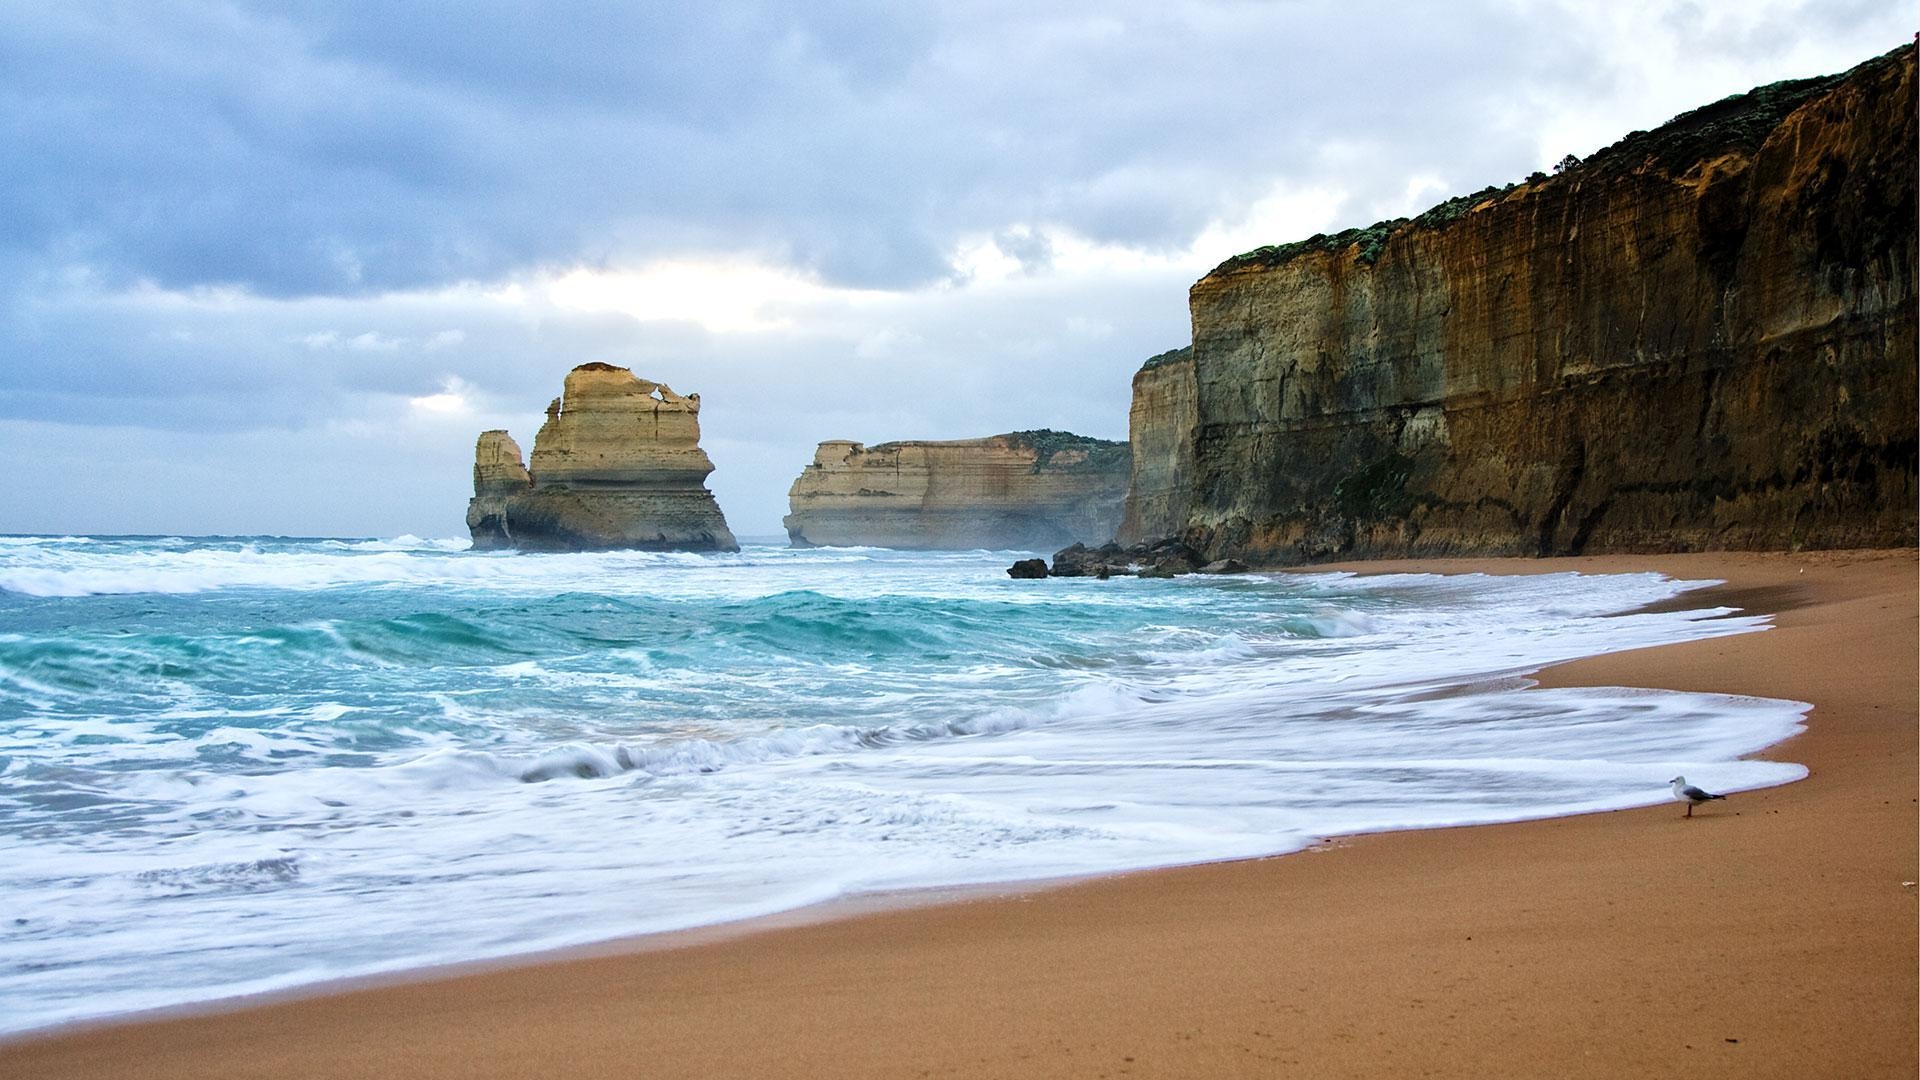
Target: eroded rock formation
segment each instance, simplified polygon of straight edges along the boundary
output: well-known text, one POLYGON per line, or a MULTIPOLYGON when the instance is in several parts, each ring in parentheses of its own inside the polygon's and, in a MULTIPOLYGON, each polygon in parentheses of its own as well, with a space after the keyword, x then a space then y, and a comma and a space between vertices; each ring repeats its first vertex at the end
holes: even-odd
POLYGON ((476 447, 475 493, 466 516, 475 547, 535 550, 586 550, 627 548, 654 550, 737 550, 737 544, 704 480, 714 467, 699 445, 699 395, 676 395, 669 387, 636 377, 629 369, 591 362, 572 369, 535 440, 530 469, 522 465, 520 448, 505 431, 483 432, 476 447))
POLYGON ((1193 469, 1193 434, 1197 420, 1197 394, 1193 354, 1191 346, 1165 352, 1148 360, 1133 378, 1129 427, 1132 469, 1123 518, 1116 538, 1123 546, 1175 535, 1183 532, 1193 469))
POLYGON ((784 521, 795 546, 874 546, 920 549, 1003 549, 1048 550, 1073 541, 1103 541, 1112 536, 1120 518, 1129 475, 1128 444, 1041 430, 965 440, 892 442, 871 447, 845 440, 824 441, 790 489, 790 513, 784 521))
POLYGON ((1284 563, 1343 557, 1908 545, 1916 542, 1915 52, 1910 45, 1838 76, 1776 84, 1690 112, 1651 132, 1638 132, 1560 173, 1450 201, 1420 216, 1230 258, 1191 288, 1192 357, 1159 361, 1135 377, 1134 484, 1123 540, 1177 535, 1211 559, 1231 555, 1284 563))
POLYGON ((509 499, 531 493, 532 481, 524 462, 521 449, 507 431, 497 429, 483 432, 477 441, 473 473, 475 494, 469 504, 467 523, 476 548, 496 549, 513 546, 508 527, 506 510, 509 499))

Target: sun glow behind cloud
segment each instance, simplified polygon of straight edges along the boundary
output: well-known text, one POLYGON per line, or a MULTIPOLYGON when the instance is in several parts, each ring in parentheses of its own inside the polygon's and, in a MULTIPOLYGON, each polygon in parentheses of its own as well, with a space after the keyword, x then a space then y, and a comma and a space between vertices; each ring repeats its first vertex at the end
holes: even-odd
POLYGON ((671 258, 627 268, 578 267, 540 281, 504 286, 484 293, 491 301, 518 308, 543 302, 566 311, 619 313, 641 322, 687 322, 721 335, 850 328, 863 342, 893 332, 885 325, 889 312, 931 298, 970 293, 995 293, 1082 283, 1092 286, 1115 277, 1147 275, 1198 276, 1225 257, 1282 238, 1296 238, 1334 227, 1350 198, 1347 192, 1325 187, 1296 188, 1280 184, 1241 213, 1209 223, 1186 248, 1162 250, 1094 241, 1061 226, 1017 224, 960 238, 947 257, 952 274, 940 283, 913 289, 860 289, 827 285, 797 269, 745 255, 671 258))
POLYGON ((864 304, 887 294, 875 291, 826 286, 790 268, 739 258, 676 258, 648 263, 635 269, 576 269, 543 284, 544 297, 556 307, 578 311, 620 312, 642 322, 683 321, 695 323, 714 333, 756 332, 791 328, 806 310, 864 304))

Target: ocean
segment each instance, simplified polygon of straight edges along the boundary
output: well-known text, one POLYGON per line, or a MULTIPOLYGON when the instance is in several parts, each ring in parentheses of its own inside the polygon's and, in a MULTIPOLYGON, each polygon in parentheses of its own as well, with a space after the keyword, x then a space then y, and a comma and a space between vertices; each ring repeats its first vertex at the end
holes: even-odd
POLYGON ((1633 689, 1540 690, 1525 675, 1569 658, 1765 629, 1764 618, 1667 602, 1703 585, 1649 574, 1492 576, 1275 574, 1157 579, 1011 581, 1012 552, 919 553, 752 545, 733 555, 474 553, 463 540, 0 536, 0 1032, 379 972, 717 923, 874 891, 1026 880, 1282 853, 1339 834, 1544 817, 1661 802, 1675 773, 1722 791, 1789 782, 1805 774, 1797 765, 1741 758, 1800 729, 1803 703, 1633 689))

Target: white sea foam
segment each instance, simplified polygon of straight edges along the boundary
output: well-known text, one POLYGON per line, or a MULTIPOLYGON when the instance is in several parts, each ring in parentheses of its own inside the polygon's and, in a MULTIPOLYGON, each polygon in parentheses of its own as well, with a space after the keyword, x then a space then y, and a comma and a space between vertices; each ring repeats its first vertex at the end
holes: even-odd
POLYGON ((0 536, 0 547, 18 547, 52 545, 78 545, 95 543, 94 538, 68 535, 64 536, 16 536, 0 536))
MULTIPOLYGON (((775 569, 795 563, 790 553, 770 548, 751 553, 619 552, 583 554, 470 553, 467 542, 403 537, 388 541, 326 541, 310 544, 258 540, 184 548, 155 545, 101 544, 80 552, 52 547, 70 540, 93 545, 87 538, 22 538, 12 556, 0 561, 0 591, 47 598, 153 593, 175 595, 234 589, 313 590, 376 585, 546 592, 554 590, 632 592, 640 588, 634 576, 684 570, 755 566, 775 569)), ((837 549, 804 560, 807 569, 872 561, 865 549, 837 549)))
POLYGON ((1798 730, 1802 704, 1622 689, 1534 690, 1524 673, 1572 657, 1764 629, 1764 621, 1721 610, 1640 612, 1691 587, 1652 575, 1511 577, 1272 575, 1223 579, 1009 582, 1003 555, 751 549, 732 556, 501 556, 402 536, 394 541, 20 544, 1 551, 0 704, 0 898, 17 921, 0 924, 0 1029, 748 916, 864 890, 1023 879, 1283 852, 1333 833, 1509 820, 1659 802, 1676 772, 1731 791, 1798 778, 1801 768, 1743 757, 1798 730))

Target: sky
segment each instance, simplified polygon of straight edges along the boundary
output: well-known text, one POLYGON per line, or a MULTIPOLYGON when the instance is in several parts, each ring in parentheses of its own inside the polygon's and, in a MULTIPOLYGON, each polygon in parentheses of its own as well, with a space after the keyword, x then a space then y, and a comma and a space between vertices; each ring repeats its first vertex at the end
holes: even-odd
POLYGON ((0 0, 0 434, 0 532, 462 536, 475 435, 505 426, 526 448, 567 370, 588 360, 615 363, 702 399, 703 443, 717 467, 709 481, 736 534, 779 535, 787 488, 821 439, 965 438, 1039 426, 1125 439, 1130 377, 1145 357, 1188 342, 1187 286, 1233 253, 1418 211, 1451 195, 1509 181, 1754 84, 1839 71, 1912 38, 1911 5, 1887 0, 1542 0, 1013 3, 947 2, 324 2, 0 0))

